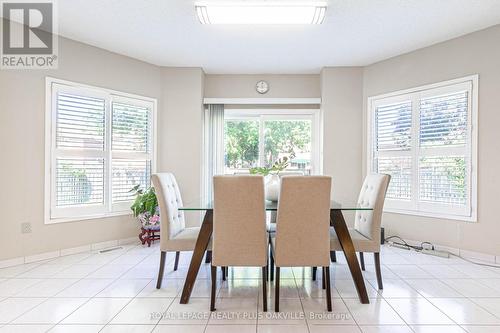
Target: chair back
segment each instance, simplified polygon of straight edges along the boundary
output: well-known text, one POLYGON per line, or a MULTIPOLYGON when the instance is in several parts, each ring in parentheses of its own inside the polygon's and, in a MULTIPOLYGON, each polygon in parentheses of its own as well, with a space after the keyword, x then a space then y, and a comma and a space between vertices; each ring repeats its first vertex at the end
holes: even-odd
POLYGON ((262 176, 250 175, 213 176, 214 185, 213 227, 212 242, 212 265, 217 266, 241 266, 262 267, 267 265, 267 241, 264 187, 264 180, 262 176))
POLYGON ((171 239, 185 228, 185 221, 184 212, 177 209, 183 205, 181 195, 175 177, 172 173, 158 173, 152 175, 151 179, 154 187, 160 209, 160 244, 163 248, 164 243, 171 239))
POLYGON ((360 210, 356 211, 354 227, 360 234, 380 244, 380 239, 381 235, 380 231, 381 227, 381 221, 384 203, 387 190, 390 180, 390 175, 384 174, 371 174, 366 176, 358 198, 358 205, 361 207, 372 207, 374 210, 360 210))
POLYGON ((281 182, 281 190, 279 199, 276 225, 275 254, 275 262, 278 267, 308 266, 329 266, 330 236, 329 230, 330 226, 330 207, 331 177, 323 176, 283 176, 281 182))

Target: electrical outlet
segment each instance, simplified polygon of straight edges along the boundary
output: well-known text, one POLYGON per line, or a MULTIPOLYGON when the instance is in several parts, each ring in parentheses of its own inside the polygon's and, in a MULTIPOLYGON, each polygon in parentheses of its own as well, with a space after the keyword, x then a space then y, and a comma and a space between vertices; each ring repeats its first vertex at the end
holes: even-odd
POLYGON ((25 234, 27 233, 31 233, 32 231, 31 223, 27 222, 25 223, 21 223, 21 233, 25 234))

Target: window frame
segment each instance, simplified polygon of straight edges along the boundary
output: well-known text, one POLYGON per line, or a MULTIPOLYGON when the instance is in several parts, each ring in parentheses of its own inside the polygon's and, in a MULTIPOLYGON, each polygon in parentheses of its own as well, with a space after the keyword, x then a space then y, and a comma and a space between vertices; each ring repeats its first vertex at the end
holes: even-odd
POLYGON ((311 120, 311 175, 321 175, 323 171, 322 155, 323 157, 322 143, 322 124, 321 109, 317 108, 311 109, 256 109, 226 109, 224 115, 224 121, 229 120, 254 120, 259 121, 259 166, 263 166, 264 152, 263 127, 263 123, 268 120, 311 120))
MULTIPOLYGON (((479 75, 471 75, 464 77, 375 96, 367 97, 367 107, 366 170, 371 173, 376 171, 374 163, 376 157, 375 144, 375 127, 374 114, 377 106, 381 104, 385 105, 405 101, 411 101, 412 105, 411 145, 409 151, 382 152, 382 156, 410 156, 412 164, 411 169, 411 184, 412 190, 410 200, 385 199, 384 212, 396 213, 408 215, 449 219, 470 222, 477 222, 477 179, 478 107, 479 75), (458 86, 468 91, 467 138, 465 147, 420 147, 419 141, 420 125, 419 120, 420 100, 426 97, 458 91, 458 86), (469 171, 466 176, 469 185, 467 189, 467 202, 465 208, 444 204, 423 202, 419 200, 420 188, 418 162, 421 157, 434 156, 440 152, 446 152, 448 156, 453 156, 447 152, 455 151, 464 151, 464 156, 468 160, 466 165, 469 171)), ((381 155, 379 151, 377 156, 381 155)))
POLYGON ((156 172, 157 152, 157 99, 123 92, 85 84, 50 77, 46 77, 45 133, 45 161, 44 220, 45 224, 51 224, 78 221, 116 216, 131 215, 130 207, 131 201, 112 203, 112 182, 111 175, 113 158, 134 155, 133 160, 142 153, 113 152, 112 145, 112 102, 125 102, 133 105, 150 107, 152 112, 151 137, 151 152, 146 154, 147 159, 151 159, 151 173, 156 172), (103 98, 105 102, 105 121, 104 150, 87 150, 76 153, 72 152, 61 153, 56 147, 56 131, 57 127, 56 116, 57 95, 58 91, 70 92, 80 95, 103 98), (104 204, 93 207, 68 207, 55 209, 55 179, 56 157, 72 155, 77 158, 88 157, 104 158, 104 204))

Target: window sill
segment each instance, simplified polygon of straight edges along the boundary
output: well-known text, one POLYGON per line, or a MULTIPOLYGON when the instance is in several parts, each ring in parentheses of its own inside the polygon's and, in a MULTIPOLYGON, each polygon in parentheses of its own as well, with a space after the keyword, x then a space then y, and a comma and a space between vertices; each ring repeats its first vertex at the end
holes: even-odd
POLYGON ((450 214, 431 212, 417 211, 401 209, 391 208, 384 208, 383 213, 392 213, 397 214, 410 215, 420 217, 425 217, 442 219, 451 220, 462 222, 468 222, 473 223, 477 222, 477 216, 474 214, 471 216, 456 215, 450 214))
POLYGON ((84 221, 89 220, 107 218, 111 217, 124 216, 132 216, 132 212, 128 211, 117 211, 119 212, 114 212, 101 214, 82 216, 69 217, 61 218, 46 218, 45 223, 46 224, 54 224, 72 222, 84 221))

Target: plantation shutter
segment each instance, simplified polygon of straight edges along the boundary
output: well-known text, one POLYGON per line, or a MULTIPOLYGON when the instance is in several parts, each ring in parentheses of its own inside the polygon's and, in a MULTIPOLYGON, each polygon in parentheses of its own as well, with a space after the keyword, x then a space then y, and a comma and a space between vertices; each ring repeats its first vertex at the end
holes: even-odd
POLYGON ((421 206, 429 210, 444 208, 457 214, 470 214, 470 207, 469 176, 470 172, 468 143, 470 139, 470 97, 471 83, 466 83, 422 93, 419 102, 419 148, 418 165, 419 195, 418 200, 421 206))
POLYGON ((136 195, 129 191, 138 184, 142 189, 150 187, 150 178, 154 168, 154 138, 153 127, 155 119, 155 100, 53 79, 47 79, 47 88, 50 93, 50 106, 46 111, 46 191, 45 218, 47 223, 51 223, 126 214, 131 214, 130 206, 136 195))
POLYGON ((371 125, 371 170, 380 173, 386 173, 392 176, 388 190, 386 207, 392 210, 404 212, 418 212, 443 215, 453 218, 458 217, 474 219, 472 203, 473 187, 475 183, 473 169, 472 106, 473 79, 461 82, 424 89, 417 89, 413 92, 371 100, 371 125))
POLYGON ((112 103, 112 168, 111 172, 112 178, 112 204, 128 203, 134 199, 134 193, 130 193, 131 188, 139 184, 142 189, 148 188, 150 184, 151 171, 153 155, 152 142, 152 105, 149 103, 141 103, 119 99, 114 99, 112 103))
POLYGON ((411 155, 412 133, 412 100, 402 99, 404 100, 388 100, 376 106, 374 116, 374 139, 375 143, 374 148, 374 167, 376 172, 390 174, 392 177, 387 193, 387 198, 401 200, 410 200, 412 192, 411 172, 412 164, 411 155))
POLYGON ((106 194, 105 181, 106 165, 105 161, 106 129, 106 98, 100 94, 85 90, 76 90, 69 88, 59 87, 53 96, 53 102, 55 106, 53 133, 54 133, 51 173, 54 180, 51 185, 52 198, 51 207, 51 217, 66 217, 71 215, 75 212, 90 214, 104 211, 106 194))

